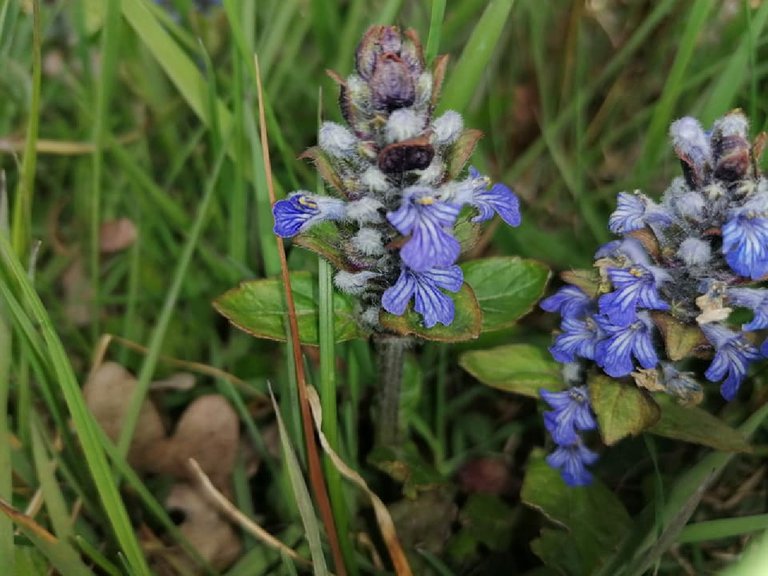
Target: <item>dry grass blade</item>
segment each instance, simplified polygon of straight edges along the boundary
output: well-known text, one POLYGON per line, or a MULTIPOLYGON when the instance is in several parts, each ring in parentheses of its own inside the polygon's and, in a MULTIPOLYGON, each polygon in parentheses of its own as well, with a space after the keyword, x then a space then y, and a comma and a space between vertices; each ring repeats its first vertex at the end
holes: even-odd
POLYGON ((412 572, 397 535, 393 521, 388 510, 382 501, 367 485, 364 479, 355 471, 346 465, 342 459, 335 452, 330 445, 321 430, 322 414, 320 399, 314 387, 308 387, 308 398, 317 433, 319 437, 322 448, 329 457, 340 474, 352 482, 366 494, 372 503, 381 534, 384 540, 397 575, 402 576, 411 576, 412 572))
MULTIPOLYGON (((299 329, 284 246, 281 238, 276 237, 286 301, 300 406, 308 464, 310 481, 322 521, 324 525, 333 557, 335 569, 339 576, 346 576, 346 571, 326 485, 322 470, 318 449, 313 434, 313 429, 307 394, 307 387, 299 337, 299 329)), ((270 201, 273 205, 276 201, 269 152, 263 90, 258 59, 256 55, 255 66, 258 101, 261 145, 270 201)))
MULTIPOLYGON (((233 374, 209 365, 197 362, 184 360, 160 354, 159 360, 169 365, 228 382, 259 401, 259 409, 265 408, 271 410, 271 404, 267 396, 258 392, 244 381, 233 374)), ((107 351, 112 342, 119 344, 124 347, 144 355, 148 354, 148 348, 136 342, 122 337, 107 333, 101 337, 94 351, 91 366, 91 374, 103 363, 107 351)))
POLYGON ((225 516, 248 532, 264 544, 288 556, 297 562, 305 566, 311 566, 311 562, 298 554, 249 518, 238 509, 216 488, 195 459, 189 459, 189 464, 193 471, 201 488, 207 496, 211 498, 225 516))

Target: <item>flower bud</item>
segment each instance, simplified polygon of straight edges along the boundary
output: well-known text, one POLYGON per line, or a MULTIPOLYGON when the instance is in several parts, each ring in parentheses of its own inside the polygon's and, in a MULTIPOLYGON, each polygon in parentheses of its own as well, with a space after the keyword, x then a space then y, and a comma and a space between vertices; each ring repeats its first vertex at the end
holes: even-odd
POLYGON ((353 134, 347 129, 341 125, 330 122, 324 122, 319 130, 318 141, 320 147, 329 155, 336 158, 346 158, 354 155, 357 147, 357 140, 353 134))
POLYGON ((390 189, 390 184, 386 176, 382 171, 375 167, 370 167, 361 175, 361 184, 366 190, 382 194, 386 193, 390 189))
POLYGON ((708 137, 697 120, 690 117, 684 117, 672 123, 669 132, 676 153, 683 163, 687 179, 694 185, 699 185, 703 183, 709 170, 712 154, 708 137))
POLYGON ((433 130, 433 143, 438 146, 447 146, 452 144, 458 139, 462 132, 463 128, 463 117, 457 112, 449 110, 439 117, 435 119, 432 126, 433 130))
POLYGON ((736 181, 744 178, 748 175, 751 165, 751 146, 747 138, 748 132, 748 122, 745 116, 739 111, 735 111, 715 121, 713 126, 712 141, 713 154, 715 162, 715 177, 728 182, 736 181))
POLYGON ((426 168, 430 163, 434 155, 434 150, 425 135, 405 141, 391 144, 383 149, 378 156, 378 165, 382 172, 389 174, 394 173, 400 173, 412 170, 418 170, 426 168))
POLYGON ((380 212, 384 207, 380 201, 370 197, 365 197, 347 204, 346 213, 347 218, 356 222, 361 225, 367 223, 375 223, 383 221, 383 217, 380 212))
POLYGON ((386 139, 388 143, 398 142, 416 137, 421 133, 424 127, 424 118, 419 115, 410 109, 399 109, 392 112, 389 118, 385 129, 386 133, 386 139))
POLYGON ((366 227, 359 230, 351 239, 352 246, 365 256, 379 256, 385 254, 385 248, 382 239, 381 233, 375 229, 366 227))
POLYGON ((711 258, 711 248, 709 243, 698 238, 692 237, 683 241, 680 246, 677 253, 678 257, 688 266, 703 266, 709 262, 711 258))
POLYGON ((338 271, 334 278, 334 283, 339 290, 350 295, 359 295, 363 293, 367 287, 370 280, 379 274, 369 271, 363 271, 355 273, 344 271, 338 271))
POLYGON ((369 83, 371 89, 372 105, 375 110, 384 110, 390 112, 396 109, 411 106, 416 98, 416 88, 424 66, 422 50, 415 34, 409 31, 403 36, 398 28, 393 26, 375 26, 370 28, 358 46, 356 57, 356 66, 358 74, 369 83))

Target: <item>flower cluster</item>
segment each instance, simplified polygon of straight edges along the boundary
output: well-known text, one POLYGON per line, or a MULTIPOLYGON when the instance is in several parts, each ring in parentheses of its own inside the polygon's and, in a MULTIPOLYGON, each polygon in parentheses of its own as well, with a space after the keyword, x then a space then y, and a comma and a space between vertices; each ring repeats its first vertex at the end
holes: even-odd
POLYGON ((337 196, 323 196, 304 191, 295 192, 274 204, 274 232, 281 237, 294 237, 302 245, 327 257, 340 269, 335 276, 336 288, 359 298, 361 322, 370 329, 380 330, 380 310, 403 316, 411 302, 426 328, 451 324, 455 313, 453 300, 444 292, 459 292, 463 283, 463 273, 456 263, 463 249, 454 231, 464 205, 475 211, 466 226, 489 220, 496 212, 511 226, 520 224, 519 201, 506 186, 494 183, 471 167, 465 179, 455 180, 471 154, 480 132, 464 129, 462 116, 452 110, 432 118, 446 62, 438 57, 434 71, 427 70, 418 36, 412 31, 402 32, 394 26, 374 26, 368 30, 357 49, 355 72, 346 78, 330 73, 340 86, 340 108, 347 126, 325 121, 319 129, 318 146, 305 152, 337 196))
MULTIPOLYGON (((543 310, 561 313, 561 329, 550 349, 554 359, 566 364, 568 384, 573 387, 560 398, 580 397, 581 406, 590 404, 583 385, 593 364, 612 378, 631 377, 637 385, 652 391, 663 391, 686 403, 698 403, 704 394, 696 374, 684 371, 684 364, 691 356, 711 360, 702 377, 721 385, 720 392, 727 401, 735 397, 751 363, 768 353, 768 340, 758 349, 754 332, 768 327, 768 289, 750 286, 768 275, 768 182, 758 171, 755 159, 761 154, 762 140, 752 146, 748 139, 748 121, 739 110, 718 119, 707 133, 694 118, 685 117, 670 125, 672 144, 682 164, 683 176, 673 181, 658 204, 640 192, 619 192, 616 209, 609 219, 609 230, 622 237, 602 247, 596 252, 593 277, 576 273, 563 274, 567 285, 541 303, 543 310), (728 319, 735 308, 750 310, 752 319, 738 327, 728 319)), ((594 455, 581 451, 581 445, 575 443, 568 454, 563 452, 562 435, 548 423, 547 428, 560 448, 550 457, 550 464, 561 469, 568 484, 578 484, 586 478, 584 466, 594 461, 594 455)), ((559 413, 554 403, 550 392, 542 391, 543 398, 559 413)))

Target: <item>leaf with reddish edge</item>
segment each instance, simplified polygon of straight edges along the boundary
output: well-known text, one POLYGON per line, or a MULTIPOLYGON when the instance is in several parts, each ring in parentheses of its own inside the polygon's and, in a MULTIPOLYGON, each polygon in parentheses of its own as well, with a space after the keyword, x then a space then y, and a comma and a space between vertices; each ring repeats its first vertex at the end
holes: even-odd
POLYGON ((318 147, 315 146, 308 149, 299 156, 300 159, 307 159, 312 161, 317 171, 326 183, 330 185, 340 193, 346 196, 347 192, 343 184, 343 180, 334 167, 329 157, 318 147))
POLYGON ((453 322, 448 326, 438 324, 431 328, 424 327, 422 316, 413 310, 411 305, 401 317, 385 312, 380 313, 380 321, 382 326, 398 334, 405 335, 413 335, 428 340, 444 342, 458 342, 477 338, 480 334, 482 323, 482 313, 477 300, 470 286, 466 282, 458 293, 449 295, 454 300, 455 314, 453 322))
POLYGON ((435 107, 439 99, 442 89, 446 71, 449 59, 448 55, 443 54, 436 57, 434 61, 433 72, 433 80, 431 102, 432 106, 435 107))
POLYGON ((475 129, 465 129, 454 144, 450 147, 447 154, 448 174, 450 179, 457 178, 471 157, 479 140, 483 135, 482 131, 475 129))
POLYGON ((311 227, 294 238, 294 244, 302 247, 320 256, 332 264, 335 268, 352 272, 357 271, 355 267, 348 261, 343 252, 342 247, 342 240, 339 228, 334 222, 322 222, 311 227))

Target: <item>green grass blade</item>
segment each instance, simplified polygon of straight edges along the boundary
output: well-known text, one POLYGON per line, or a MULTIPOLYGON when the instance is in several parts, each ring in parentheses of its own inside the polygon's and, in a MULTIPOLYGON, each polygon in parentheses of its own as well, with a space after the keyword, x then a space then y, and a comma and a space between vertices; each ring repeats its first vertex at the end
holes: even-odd
POLYGON ((32 4, 33 14, 32 76, 32 89, 29 118, 26 135, 26 140, 20 178, 15 199, 12 234, 13 247, 22 262, 26 260, 31 232, 32 208, 37 157, 37 142, 39 126, 41 99, 42 56, 41 49, 42 40, 40 16, 40 0, 33 0, 32 4))
POLYGON ((478 93, 478 85, 486 70, 505 25, 513 4, 513 0, 492 0, 487 6, 483 14, 474 29, 471 36, 447 82, 441 101, 440 108, 462 111, 466 109, 472 97, 478 93))
MULTIPOLYGON (((749 7, 745 9, 749 20, 749 28, 736 49, 730 56, 724 70, 717 75, 717 82, 707 92, 707 98, 697 117, 707 127, 716 119, 731 109, 747 78, 751 78, 753 83, 755 78, 753 63, 756 40, 760 38, 768 19, 768 4, 762 4, 752 17, 749 7)), ((758 115, 752 110, 751 118, 756 119, 758 115)))
MULTIPOLYGON (((320 366, 319 391, 324 415, 323 430, 332 448, 339 453, 339 438, 337 404, 337 387, 335 373, 336 358, 335 349, 332 268, 327 261, 318 258, 319 286, 319 344, 320 366)), ((351 541, 347 536, 349 532, 348 512, 340 475, 328 457, 324 454, 323 462, 334 519, 340 537, 339 541, 348 573, 354 575, 358 573, 351 541)))
POLYGON ((161 311, 154 326, 148 347, 148 351, 139 373, 137 386, 129 408, 126 412, 117 451, 123 456, 127 455, 131 440, 138 422, 141 406, 146 396, 152 376, 157 365, 164 340, 181 291, 182 284, 189 270, 189 266, 208 218, 210 208, 227 148, 223 145, 215 162, 202 199, 199 205, 196 217, 175 270, 161 311))
POLYGON ((102 183, 104 171, 104 150, 108 141, 109 123, 109 105, 114 88, 117 66, 120 29, 122 25, 120 10, 121 0, 107 0, 105 18, 102 31, 101 64, 95 98, 95 113, 92 137, 96 150, 92 156, 90 210, 89 271, 93 290, 92 309, 91 336, 94 341, 98 338, 101 300, 100 238, 102 195, 102 183))
POLYGON ((439 50, 443 21, 446 4, 446 0, 432 0, 432 4, 429 33, 425 49, 425 58, 427 65, 431 65, 439 50))
MULTIPOLYGON (((28 516, 14 509, 4 500, 0 498, 0 514, 13 519, 19 529, 50 562, 53 567, 63 576, 92 576, 92 572, 82 561, 76 550, 67 543, 55 537, 28 516)), ((5 558, 3 558, 3 568, 5 568, 5 558)))
POLYGON ((53 529, 54 534, 61 540, 68 541, 72 535, 72 526, 65 500, 55 476, 55 460, 48 457, 43 440, 41 423, 34 417, 31 434, 33 458, 39 482, 43 497, 53 529))
POLYGON ((735 537, 758 531, 768 530, 768 514, 728 518, 698 522, 687 526, 682 530, 677 540, 679 544, 691 543, 735 537))
MULTIPOLYGON (((122 0, 122 10, 125 18, 153 55, 187 103, 202 121, 208 126, 212 126, 212 119, 209 117, 203 78, 193 62, 169 35, 156 18, 143 0, 122 0)), ((216 111, 222 134, 229 134, 232 120, 230 113, 221 102, 217 102, 216 111)))
MULTIPOLYGON (((12 361, 12 341, 10 325, 4 302, 0 299, 0 497, 8 501, 12 500, 13 479, 11 461, 10 425, 8 415, 8 404, 11 385, 10 378, 12 361)), ((7 558, 7 563, 5 568, 9 576, 14 576, 15 572, 14 561, 14 546, 13 525, 11 520, 5 516, 0 516, 0 558, 7 558)), ((8 202, 5 177, 5 172, 0 172, 0 234, 5 240, 9 241, 8 202)))
POLYGON ((310 550, 313 566, 315 576, 325 576, 330 574, 323 553, 320 535, 320 527, 312 503, 308 488, 304 480, 300 465, 292 446, 276 400, 272 394, 274 410, 278 423, 281 447, 284 459, 284 463, 287 469, 296 502, 301 516, 310 550))
POLYGON ((716 5, 710 2, 696 2, 691 5, 687 13, 686 25, 680 36, 679 47, 673 63, 668 73, 662 94, 655 108, 646 134, 640 168, 637 172, 642 177, 651 173, 650 169, 662 153, 666 151, 667 130, 670 124, 677 113, 677 104, 681 94, 687 70, 697 45, 697 39, 703 30, 710 12, 716 5))
POLYGON ((116 537, 132 569, 138 574, 149 574, 149 570, 116 485, 113 481, 107 461, 98 438, 98 427, 85 404, 80 388, 67 354, 39 297, 34 290, 23 268, 7 240, 0 235, 0 272, 3 282, 15 287, 26 306, 33 323, 38 326, 47 351, 47 362, 60 387, 82 446, 84 456, 103 506, 116 537))

